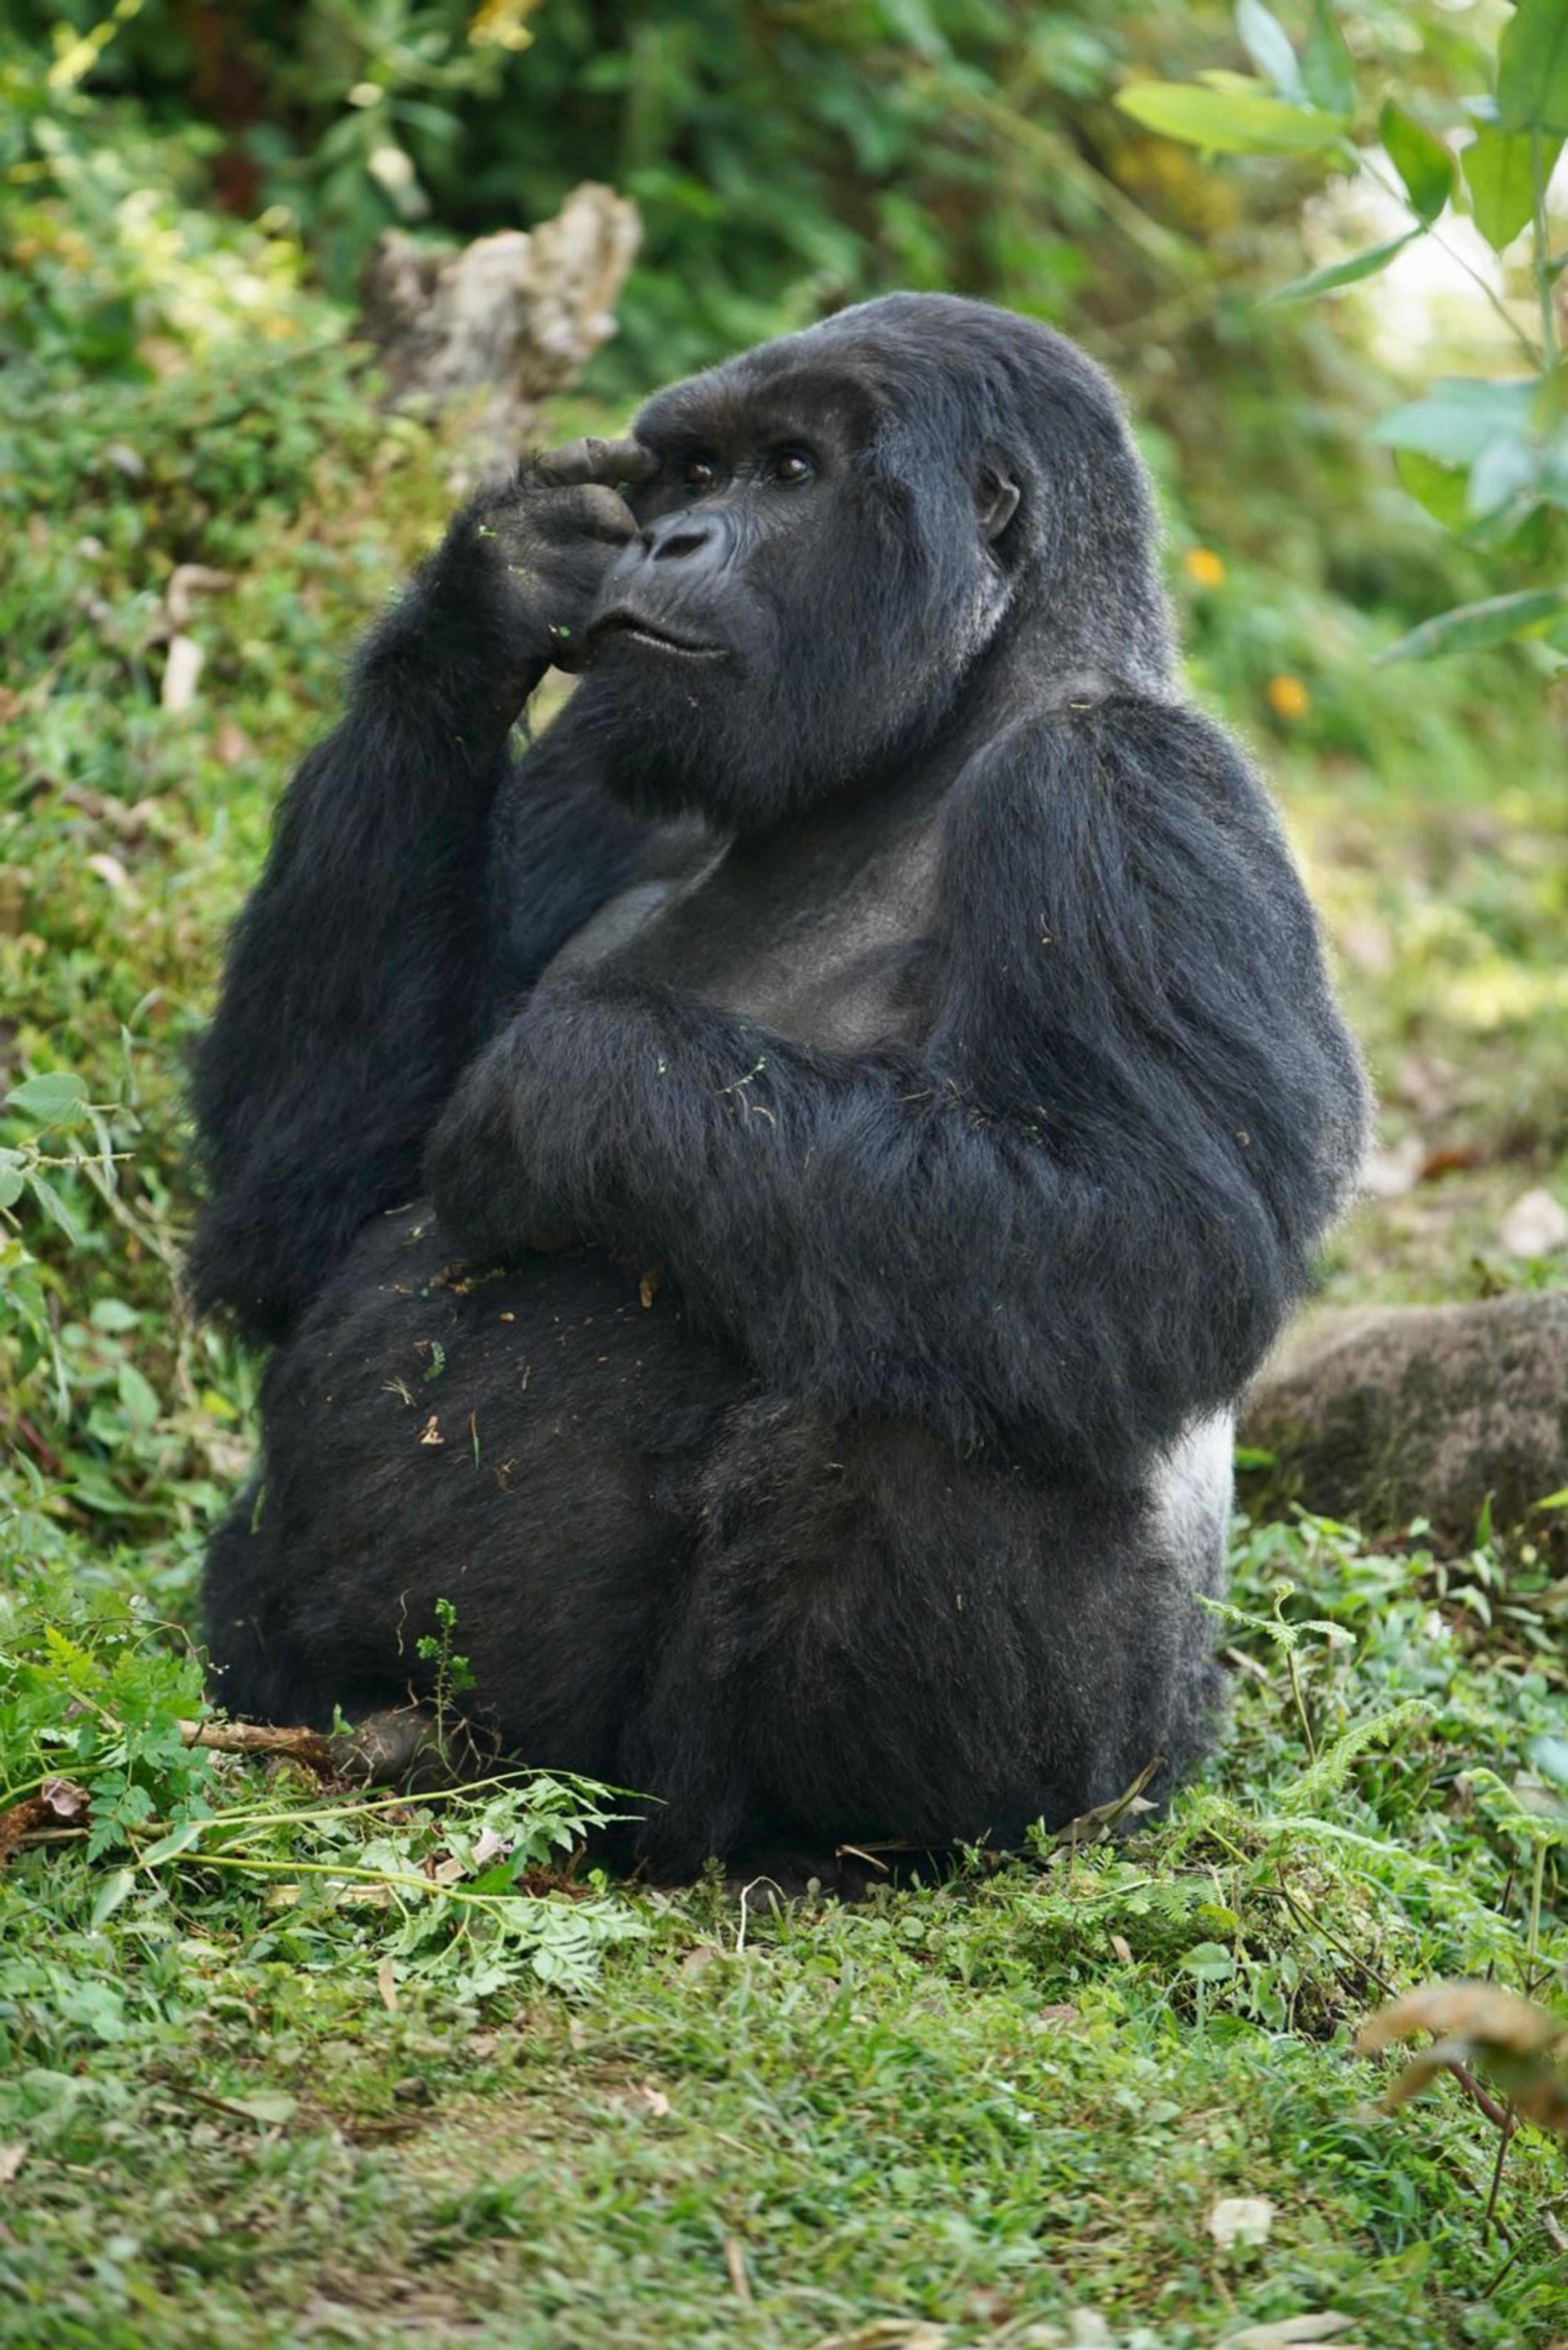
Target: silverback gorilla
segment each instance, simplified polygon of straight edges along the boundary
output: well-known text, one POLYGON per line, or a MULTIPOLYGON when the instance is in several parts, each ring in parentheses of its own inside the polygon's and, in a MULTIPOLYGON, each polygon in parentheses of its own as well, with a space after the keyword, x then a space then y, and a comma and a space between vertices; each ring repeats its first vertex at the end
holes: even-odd
POLYGON ((657 395, 627 441, 556 451, 471 505, 358 659, 347 717, 293 781, 197 1066, 196 1109, 211 1196, 193 1252, 196 1294, 269 1341, 262 1468, 212 1548, 207 1635, 224 1703, 276 1721, 363 1718, 431 1693, 417 1644, 447 1598, 476 1679, 471 1712, 504 1752, 648 1792, 639 1854, 655 1873, 853 1838, 1009 1839, 1113 1797, 1158 1753, 1168 1787, 1210 1738, 1218 1693, 1201 1594, 1220 1581, 1234 1400, 1296 1296, 1363 1147, 1364 1080, 1325 982, 1314 922, 1262 788, 1226 734, 1179 699, 1146 479, 1107 381, 1075 347, 1033 322, 958 298, 898 296, 858 307, 657 395), (551 662, 583 672, 564 714, 515 761, 513 724, 551 662))

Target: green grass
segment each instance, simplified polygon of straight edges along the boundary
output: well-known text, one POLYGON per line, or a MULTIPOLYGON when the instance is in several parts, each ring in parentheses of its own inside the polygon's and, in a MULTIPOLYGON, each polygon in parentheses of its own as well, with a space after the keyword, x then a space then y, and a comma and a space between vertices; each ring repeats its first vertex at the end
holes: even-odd
MULTIPOLYGON (((1524 1544, 1376 1556, 1332 1525, 1238 1526, 1236 1602, 1252 1618, 1332 1621, 1349 1644, 1235 1625, 1235 1722, 1222 1760, 1164 1826, 1115 1847, 958 1867, 950 1883, 775 1909, 765 1887, 660 1896, 558 1873, 594 1791, 524 1781, 435 1803, 369 1808, 296 1775, 187 1747, 201 1678, 187 1642, 202 1544, 248 1457, 255 1366, 183 1315, 174 1280, 190 1214, 182 1068, 285 774, 334 708, 347 645, 441 522, 447 454, 416 426, 380 421, 330 333, 257 382, 248 346, 169 384, 0 385, 0 629, 14 658, 0 712, 0 1049, 9 1081, 68 1069, 98 1115, 15 1110, 0 1125, 19 1196, 0 1216, 0 1809, 68 1782, 0 1878, 0 2344, 120 2345, 471 2340, 530 2345, 1019 2343, 1094 2311, 1123 2350, 1197 2350, 1248 2324, 1334 2308, 1367 2350, 1541 2349, 1568 2331, 1568 2180, 1561 2148, 1527 2126, 1509 2141, 1450 2079, 1392 2118, 1368 2110, 1389 2070, 1352 2053, 1355 2028, 1388 1994, 1437 1976, 1486 1974, 1563 2003, 1568 1970, 1557 1747, 1568 1734, 1567 1590, 1524 1544), (185 621, 207 659, 191 712, 159 707, 170 579, 178 562, 228 572, 185 621), (1223 2252, 1206 2226, 1217 2198, 1269 2199, 1268 2241, 1223 2252)), ((1496 1221, 1520 1191, 1568 1179, 1562 1053, 1568 838, 1560 730, 1520 654, 1395 673, 1368 666, 1409 616, 1360 611, 1227 546, 1224 588, 1188 597, 1196 684, 1267 756, 1337 943, 1390 1132, 1459 1163, 1349 1222, 1326 1268, 1331 1295, 1440 1296, 1562 1278, 1500 1250, 1496 1221), (1270 679, 1304 681, 1307 706, 1273 717, 1270 679)), ((1218 532, 1178 513, 1177 546, 1218 532)), ((558 410, 563 434, 607 420, 558 410)))
MULTIPOLYGON (((96 2345, 464 2338, 526 2345, 807 2345, 886 2319, 926 2320, 950 2344, 1020 2340, 1023 2325, 1095 2309, 1121 2341, 1188 2350, 1248 2322, 1340 2308, 1348 2337, 1381 2345, 1546 2345, 1565 2290, 1563 2154, 1531 2128, 1511 2140, 1494 2198, 1498 2131, 1450 2081, 1392 2118, 1369 2112, 1387 2068, 1353 2054, 1348 2036, 1385 1995, 1430 1976, 1481 1973, 1560 1988, 1568 1953, 1554 1861, 1535 1906, 1527 1818, 1501 1788, 1545 1784, 1530 1756, 1564 1731, 1558 1588, 1526 1565, 1369 1556, 1335 1528, 1241 1532, 1238 1599, 1258 1614, 1284 1578, 1287 1619, 1323 1616, 1349 1639, 1303 1632, 1297 1656, 1304 1728, 1276 1641, 1245 1631, 1233 1731, 1218 1779, 1183 1796, 1173 1823, 1116 1846, 964 1867, 946 1886, 878 1891, 865 1908, 773 1902, 766 1885, 666 1896, 594 1885, 513 1898, 524 1920, 502 1939, 452 1898, 488 1882, 480 1825, 521 1837, 513 1864, 545 1865, 584 1800, 551 1788, 368 1810, 244 1766, 144 1751, 132 1771, 156 1799, 92 1861, 79 1837, 20 1854, 0 1890, 0 2140, 26 2155, 7 2194, 0 2341, 96 2345), (1233 2195, 1274 2204, 1268 2241, 1222 2252, 1207 2231, 1215 2201, 1233 2195), (452 1887, 414 1890, 432 1854, 461 1864, 452 1887)), ((120 1648, 109 1681, 54 1648, 32 1671, 32 1743, 89 1788, 119 1776, 104 1712, 166 1714, 185 1699, 145 1634, 120 1648), (47 1700, 70 1684, 90 1700, 75 1713, 47 1700)))

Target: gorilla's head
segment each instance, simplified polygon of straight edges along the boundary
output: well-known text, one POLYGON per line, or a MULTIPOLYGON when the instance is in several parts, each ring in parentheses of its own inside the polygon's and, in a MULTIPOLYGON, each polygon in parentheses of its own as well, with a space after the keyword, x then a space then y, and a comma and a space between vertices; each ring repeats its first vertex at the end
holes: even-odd
POLYGON ((999 309, 954 297, 899 295, 862 305, 658 394, 637 418, 636 435, 659 460, 659 473, 630 495, 641 532, 609 571, 587 633, 588 665, 574 721, 600 736, 610 786, 650 813, 698 808, 721 827, 747 831, 875 775, 969 714, 1001 724, 1052 700, 1061 681, 1088 670, 1148 687, 1168 676, 1170 654, 1147 484, 1112 388, 1093 362, 1052 330, 999 309))

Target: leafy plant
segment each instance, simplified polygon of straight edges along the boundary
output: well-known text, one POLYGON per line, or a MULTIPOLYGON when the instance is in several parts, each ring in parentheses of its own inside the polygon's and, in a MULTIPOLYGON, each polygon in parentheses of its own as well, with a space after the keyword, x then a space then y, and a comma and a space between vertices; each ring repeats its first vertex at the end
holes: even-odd
MULTIPOLYGON (((1440 224, 1452 209, 1465 208, 1489 245, 1501 255, 1524 233, 1539 323, 1533 338, 1483 280, 1479 280, 1531 371, 1522 377, 1449 380, 1378 420, 1370 437, 1394 451, 1401 484, 1434 517, 1470 545, 1552 564, 1561 558, 1568 502, 1568 382, 1556 317, 1557 285, 1568 255, 1552 252, 1547 192, 1568 130, 1568 0, 1520 0, 1500 44, 1495 92, 1446 109, 1448 134, 1469 133, 1456 163, 1448 140, 1407 105, 1387 98, 1376 118, 1381 161, 1355 142, 1358 84, 1326 0, 1315 0, 1311 34, 1300 53, 1262 0, 1239 0, 1236 30, 1256 70, 1251 78, 1214 68, 1194 84, 1138 83, 1118 93, 1117 105, 1138 123, 1210 152, 1315 158, 1364 177, 1403 207, 1410 224, 1397 235, 1285 285, 1267 298, 1277 303, 1310 299, 1372 277, 1420 238, 1444 244, 1440 224)), ((1559 579, 1456 607, 1424 622, 1386 650, 1384 660, 1416 659, 1530 637, 1568 655, 1568 581, 1559 579)))

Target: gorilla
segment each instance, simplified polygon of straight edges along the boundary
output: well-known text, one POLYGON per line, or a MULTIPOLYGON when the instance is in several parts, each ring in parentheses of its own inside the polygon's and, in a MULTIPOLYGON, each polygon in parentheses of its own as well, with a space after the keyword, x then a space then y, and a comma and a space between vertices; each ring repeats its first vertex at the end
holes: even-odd
POLYGON ((358 659, 346 717, 292 781, 196 1066, 195 1107, 209 1194, 192 1259, 195 1295, 270 1343, 260 1469, 211 1548, 205 1616, 218 1696, 235 1713, 321 1723, 431 1704, 438 1602, 474 1678, 464 1705, 500 1752, 641 1791, 637 1853, 654 1875, 854 1839, 1009 1841, 1116 1797, 1158 1755, 1167 1790, 1213 1737, 1219 1690, 1201 1596, 1220 1581, 1235 1400, 1300 1292, 1363 1151, 1366 1087, 1326 981, 1314 920, 1264 791, 1235 743, 1180 695, 1147 483, 1109 383, 1076 347, 1036 323, 970 300, 902 294, 854 307, 658 394, 624 441, 546 453, 472 504, 358 659), (551 664, 580 673, 565 712, 517 758, 513 730, 551 664))

